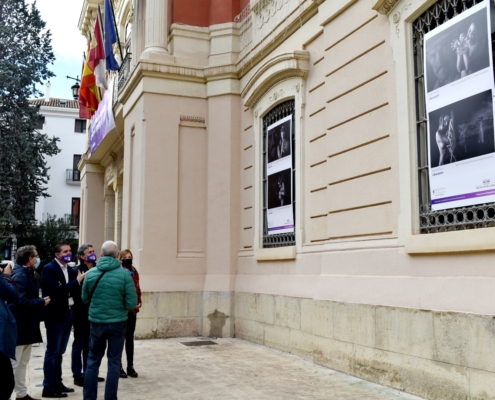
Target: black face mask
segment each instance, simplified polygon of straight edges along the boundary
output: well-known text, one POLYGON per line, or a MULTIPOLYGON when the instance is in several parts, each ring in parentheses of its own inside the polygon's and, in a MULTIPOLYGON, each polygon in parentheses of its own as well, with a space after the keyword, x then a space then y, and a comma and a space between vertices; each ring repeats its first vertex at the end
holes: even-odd
POLYGON ((122 264, 125 268, 130 269, 132 268, 132 265, 133 259, 122 259, 122 264))

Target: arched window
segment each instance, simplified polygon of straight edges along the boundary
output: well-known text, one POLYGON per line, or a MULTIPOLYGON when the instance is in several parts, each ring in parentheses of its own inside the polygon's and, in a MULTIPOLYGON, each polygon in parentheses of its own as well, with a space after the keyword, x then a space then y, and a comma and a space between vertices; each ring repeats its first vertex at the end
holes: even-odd
POLYGON ((132 33, 132 25, 134 25, 130 22, 126 24, 125 31, 125 50, 126 56, 128 53, 132 53, 131 43, 132 33))

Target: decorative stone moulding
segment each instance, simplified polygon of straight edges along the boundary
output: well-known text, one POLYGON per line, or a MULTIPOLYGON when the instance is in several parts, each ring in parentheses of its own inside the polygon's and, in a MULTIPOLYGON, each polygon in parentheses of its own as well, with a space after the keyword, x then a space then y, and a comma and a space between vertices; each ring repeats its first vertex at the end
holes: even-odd
POLYGON ((381 14, 388 15, 392 10, 401 0, 378 0, 373 7, 374 10, 381 14))
POLYGON ((203 117, 189 116, 181 115, 180 117, 180 121, 194 122, 199 123, 205 123, 205 118, 203 117))
POLYGON ((257 28, 260 29, 264 25, 268 23, 270 19, 275 17, 275 16, 283 7, 288 5, 289 0, 261 0, 252 7, 252 11, 257 15, 257 28))
MULTIPOLYGON (((279 82, 296 77, 306 78, 309 70, 309 61, 310 55, 308 51, 295 50, 295 51, 283 53, 273 57, 260 66, 256 72, 248 82, 241 92, 241 96, 245 99, 245 104, 247 107, 254 108, 261 98, 275 86, 279 82)), ((272 97, 279 96, 274 94, 272 97)))

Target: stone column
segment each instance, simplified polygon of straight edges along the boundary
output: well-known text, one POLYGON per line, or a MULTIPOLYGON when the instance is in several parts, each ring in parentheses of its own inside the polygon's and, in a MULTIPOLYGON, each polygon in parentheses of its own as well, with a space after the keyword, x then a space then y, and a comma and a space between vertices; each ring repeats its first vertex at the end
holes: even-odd
POLYGON ((116 197, 115 192, 110 186, 105 191, 105 198, 104 202, 105 206, 105 215, 104 234, 105 232, 104 240, 106 241, 110 240, 115 241, 114 235, 115 223, 115 207, 116 197))
POLYGON ((123 189, 122 178, 119 178, 114 186, 115 196, 115 213, 114 236, 114 241, 118 244, 119 248, 121 247, 122 237, 122 209, 123 193, 123 189))
POLYGON ((81 196, 80 225, 79 244, 87 243, 91 243, 99 247, 104 240, 104 219, 105 215, 104 192, 104 171, 102 167, 96 164, 88 164, 85 154, 83 157, 84 163, 81 169, 81 196))
POLYGON ((145 28, 145 49, 141 56, 142 59, 157 60, 166 60, 169 53, 167 49, 168 45, 168 0, 146 0, 146 8, 145 12, 146 17, 145 28))

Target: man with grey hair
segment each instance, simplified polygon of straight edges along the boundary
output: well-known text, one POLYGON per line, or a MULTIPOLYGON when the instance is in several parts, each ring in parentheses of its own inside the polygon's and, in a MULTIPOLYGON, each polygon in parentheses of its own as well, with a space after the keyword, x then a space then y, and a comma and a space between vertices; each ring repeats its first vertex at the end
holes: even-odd
POLYGON ((117 399, 118 386, 122 353, 125 339, 127 315, 128 311, 133 309, 137 306, 138 300, 133 280, 127 271, 121 268, 118 258, 119 254, 119 248, 115 242, 107 241, 102 246, 101 257, 96 267, 88 271, 82 290, 82 300, 89 306, 90 336, 89 352, 83 390, 84 400, 96 400, 99 368, 107 347, 108 370, 105 391, 105 400, 117 399))

